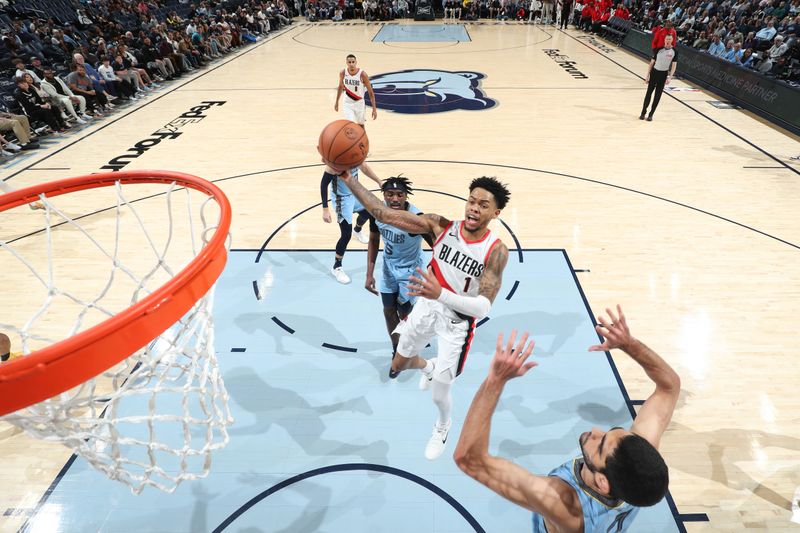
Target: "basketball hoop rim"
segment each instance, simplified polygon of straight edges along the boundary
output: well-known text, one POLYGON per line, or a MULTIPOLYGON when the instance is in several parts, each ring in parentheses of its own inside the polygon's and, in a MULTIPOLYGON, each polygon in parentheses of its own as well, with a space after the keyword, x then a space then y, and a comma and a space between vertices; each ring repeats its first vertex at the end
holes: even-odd
POLYGON ((52 197, 88 189, 112 186, 117 182, 128 184, 174 184, 204 193, 215 199, 220 209, 220 220, 214 234, 192 261, 166 283, 132 306, 84 331, 23 357, 0 364, 0 417, 60 394, 98 375, 133 354, 180 319, 214 284, 224 268, 227 258, 226 240, 229 233, 231 218, 230 202, 219 187, 204 179, 184 173, 160 170, 136 170, 94 174, 53 181, 17 190, 0 196, 0 212, 39 200, 41 194, 52 197))

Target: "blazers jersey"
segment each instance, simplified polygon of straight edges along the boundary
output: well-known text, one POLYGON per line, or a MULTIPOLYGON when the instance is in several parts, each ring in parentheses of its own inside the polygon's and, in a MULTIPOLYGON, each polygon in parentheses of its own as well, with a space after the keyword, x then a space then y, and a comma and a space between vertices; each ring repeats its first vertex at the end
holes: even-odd
POLYGON ((430 264, 437 279, 442 287, 462 296, 478 296, 479 282, 492 248, 501 240, 489 229, 479 241, 468 241, 463 234, 464 221, 452 221, 436 240, 433 247, 432 258, 430 264))
POLYGON ((364 85, 361 76, 363 71, 359 68, 355 74, 351 75, 346 68, 343 72, 344 76, 343 80, 344 90, 346 94, 351 100, 358 101, 362 100, 364 96, 364 85))

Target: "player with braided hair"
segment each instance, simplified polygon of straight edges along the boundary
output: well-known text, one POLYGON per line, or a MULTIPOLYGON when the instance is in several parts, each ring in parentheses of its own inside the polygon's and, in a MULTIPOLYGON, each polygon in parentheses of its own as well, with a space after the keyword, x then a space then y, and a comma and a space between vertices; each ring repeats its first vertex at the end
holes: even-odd
MULTIPOLYGON (((407 318, 417 298, 409 294, 409 280, 424 263, 421 245, 423 238, 431 245, 432 241, 425 235, 410 233, 387 223, 378 221, 370 217, 370 236, 368 244, 368 260, 366 274, 365 287, 368 291, 381 296, 385 321, 392 344, 392 360, 395 356, 400 335, 394 332, 401 320, 407 318), (382 236, 384 242, 382 274, 379 290, 376 290, 376 281, 373 273, 382 236)), ((411 181, 401 176, 386 178, 381 187, 385 205, 393 210, 403 210, 416 215, 422 215, 419 209, 408 201, 408 196, 412 194, 411 181)), ((389 377, 394 378, 400 373, 390 370, 389 377)))

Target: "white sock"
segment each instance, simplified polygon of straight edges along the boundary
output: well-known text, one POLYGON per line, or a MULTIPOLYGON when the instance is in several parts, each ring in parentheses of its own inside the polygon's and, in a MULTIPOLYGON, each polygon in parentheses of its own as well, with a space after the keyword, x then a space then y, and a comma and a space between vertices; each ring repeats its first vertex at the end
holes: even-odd
POLYGON ((426 364, 425 366, 422 370, 422 372, 428 376, 430 376, 434 370, 435 368, 435 359, 429 359, 431 360, 426 360, 426 364))
POLYGON ((445 428, 449 421, 452 408, 452 397, 451 392, 452 384, 447 384, 434 380, 431 384, 432 398, 439 411, 439 416, 436 424, 441 428, 445 428))

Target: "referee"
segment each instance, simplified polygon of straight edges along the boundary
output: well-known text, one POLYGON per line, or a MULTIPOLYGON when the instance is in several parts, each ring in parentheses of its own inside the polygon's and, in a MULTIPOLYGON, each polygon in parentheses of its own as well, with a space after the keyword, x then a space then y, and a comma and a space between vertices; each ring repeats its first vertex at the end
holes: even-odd
POLYGON ((646 80, 648 86, 642 110, 639 119, 644 120, 647 113, 646 121, 651 121, 654 113, 658 105, 665 86, 669 84, 677 66, 676 59, 677 55, 673 45, 673 39, 672 35, 666 35, 664 41, 664 46, 653 50, 654 54, 649 64, 646 80), (648 115, 647 109, 654 91, 653 104, 648 115))

